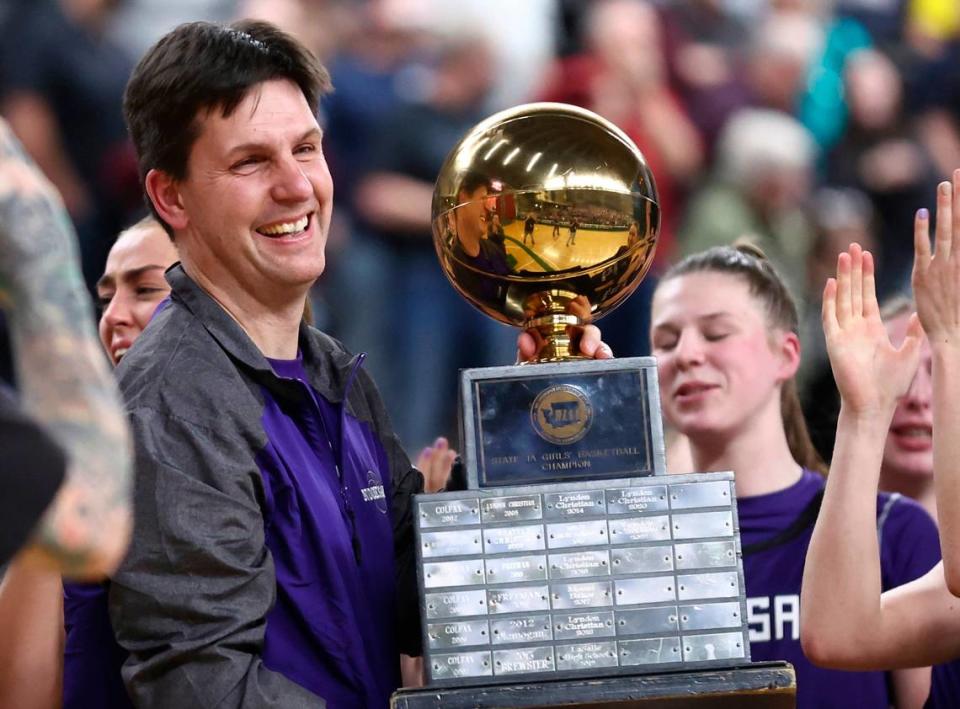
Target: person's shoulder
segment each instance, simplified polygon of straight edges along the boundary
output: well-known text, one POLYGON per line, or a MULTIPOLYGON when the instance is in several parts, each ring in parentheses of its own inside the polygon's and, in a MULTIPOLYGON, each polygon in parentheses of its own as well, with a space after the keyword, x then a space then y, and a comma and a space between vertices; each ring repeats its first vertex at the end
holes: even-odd
POLYGON ((906 542, 928 544, 935 544, 939 551, 939 538, 936 524, 928 512, 916 501, 899 493, 890 493, 882 492, 877 495, 877 526, 882 544, 892 543, 903 546, 906 542))
POLYGON ((219 410, 236 391, 240 376, 237 367, 199 320, 188 309, 174 301, 155 316, 117 368, 118 382, 128 408, 171 408, 185 415, 194 409, 219 410))

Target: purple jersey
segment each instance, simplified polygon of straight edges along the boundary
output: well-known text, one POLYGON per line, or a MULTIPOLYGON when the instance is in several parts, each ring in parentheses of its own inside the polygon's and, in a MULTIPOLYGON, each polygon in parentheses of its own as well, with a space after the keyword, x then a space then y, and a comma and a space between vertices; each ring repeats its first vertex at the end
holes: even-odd
MULTIPOLYGON (((794 524, 798 518, 816 510, 816 500, 825 488, 825 478, 805 469, 801 479, 789 488, 769 494, 738 499, 752 660, 786 660, 795 667, 797 678, 797 708, 886 707, 892 703, 885 672, 849 672, 816 667, 804 656, 800 643, 800 589, 806 555, 813 529, 814 514, 809 514, 809 524, 794 524)), ((913 500, 881 493, 877 499, 878 529, 880 540, 882 583, 884 590, 904 584, 924 574, 940 560, 940 552, 936 526, 926 512, 913 500)))

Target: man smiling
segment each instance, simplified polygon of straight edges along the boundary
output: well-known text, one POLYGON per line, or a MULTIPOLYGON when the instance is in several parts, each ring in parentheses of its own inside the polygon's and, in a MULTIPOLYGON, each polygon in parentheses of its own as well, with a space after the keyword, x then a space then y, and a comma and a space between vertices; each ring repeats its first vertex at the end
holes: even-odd
POLYGON ((229 28, 199 23, 177 27, 146 54, 129 82, 124 106, 152 210, 174 239, 183 262, 169 271, 172 304, 156 317, 118 368, 137 443, 136 540, 111 589, 111 614, 119 642, 131 653, 122 674, 137 706, 318 707, 321 698, 334 706, 384 706, 399 683, 399 653, 419 654, 408 496, 423 484, 392 433, 378 395, 360 365, 331 338, 300 324, 308 289, 323 270, 333 191, 315 115, 318 99, 330 86, 325 70, 300 45, 268 24, 242 23, 229 28))

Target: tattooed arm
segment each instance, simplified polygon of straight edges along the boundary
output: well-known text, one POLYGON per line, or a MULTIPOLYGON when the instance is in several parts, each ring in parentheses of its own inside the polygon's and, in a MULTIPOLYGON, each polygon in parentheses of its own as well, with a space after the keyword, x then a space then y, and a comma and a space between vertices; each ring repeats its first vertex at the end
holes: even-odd
POLYGON ((0 119, 0 306, 6 311, 12 335, 23 409, 45 428, 64 449, 68 459, 67 479, 44 516, 24 555, 30 562, 39 562, 73 577, 90 578, 109 574, 122 560, 132 525, 130 500, 132 469, 128 429, 115 384, 97 340, 91 303, 82 283, 74 234, 59 196, 26 155, 6 124, 0 119))

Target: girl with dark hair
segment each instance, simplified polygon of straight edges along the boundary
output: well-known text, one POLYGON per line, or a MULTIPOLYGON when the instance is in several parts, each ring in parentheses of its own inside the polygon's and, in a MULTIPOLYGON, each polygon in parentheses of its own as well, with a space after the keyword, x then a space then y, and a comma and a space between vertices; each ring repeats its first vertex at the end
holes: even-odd
MULTIPOLYGON (((796 668, 798 684, 797 707, 920 706, 928 694, 930 673, 927 668, 886 673, 878 672, 846 673, 814 667, 800 647, 800 590, 804 560, 825 486, 824 467, 811 442, 801 412, 794 379, 801 358, 796 307, 781 278, 759 250, 747 245, 713 248, 684 259, 665 274, 654 294, 651 343, 659 364, 662 406, 666 420, 687 438, 694 471, 735 471, 752 660, 787 660, 796 668)), ((888 495, 875 497, 877 532, 881 539, 881 572, 884 589, 909 582, 929 570, 939 559, 936 527, 915 502, 888 495)))

